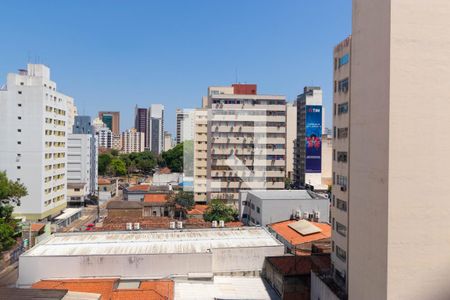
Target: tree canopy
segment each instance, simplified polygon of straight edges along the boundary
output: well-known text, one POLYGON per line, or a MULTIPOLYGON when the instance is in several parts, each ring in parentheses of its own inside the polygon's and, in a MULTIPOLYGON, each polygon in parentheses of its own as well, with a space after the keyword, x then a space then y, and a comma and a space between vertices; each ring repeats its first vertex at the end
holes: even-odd
POLYGON ((224 222, 228 222, 236 220, 238 216, 238 214, 237 210, 233 207, 226 204, 221 200, 219 199, 215 199, 210 202, 204 214, 204 220, 210 222, 223 220, 224 222))
POLYGON ((171 201, 172 201, 179 205, 187 210, 189 210, 193 208, 195 204, 193 192, 180 191, 177 193, 173 193, 171 196, 171 201))

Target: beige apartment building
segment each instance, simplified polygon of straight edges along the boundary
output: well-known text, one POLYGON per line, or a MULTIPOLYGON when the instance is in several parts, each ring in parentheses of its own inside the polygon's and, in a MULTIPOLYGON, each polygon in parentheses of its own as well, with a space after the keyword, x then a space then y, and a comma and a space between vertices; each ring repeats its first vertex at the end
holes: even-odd
POLYGON ((286 169, 286 101, 284 96, 266 95, 258 95, 256 85, 244 84, 235 84, 230 87, 209 87, 208 96, 203 98, 203 103, 207 111, 207 161, 207 200, 216 199, 223 199, 229 204, 238 206, 239 192, 246 189, 284 189, 286 169))
POLYGON ((294 179, 294 155, 295 143, 297 136, 297 109, 295 101, 292 103, 287 103, 286 108, 286 177, 293 181, 294 179))
MULTIPOLYGON (((196 109, 194 113, 194 146, 193 162, 194 178, 194 200, 197 202, 206 203, 207 199, 207 172, 208 150, 208 109, 196 109)), ((184 161, 185 164, 190 163, 189 161, 184 161)))
POLYGON ((134 128, 130 129, 125 131, 126 132, 121 133, 121 144, 122 148, 121 151, 122 153, 126 153, 143 152, 145 148, 145 135, 143 132, 139 132, 134 128))
MULTIPOLYGON (((379 1, 353 0, 353 31, 351 45, 351 76, 349 116, 348 188, 346 192, 348 201, 348 231, 342 239, 333 231, 334 250, 333 261, 335 269, 347 266, 345 275, 348 299, 450 299, 450 288, 448 281, 450 274, 450 204, 447 196, 450 192, 449 176, 450 156, 450 139, 448 135, 442 136, 441 128, 450 128, 450 83, 450 37, 448 30, 450 23, 450 2, 446 0, 419 1, 415 0, 387 0, 379 1), (338 264, 339 259, 336 246, 342 247, 344 260, 338 264)), ((336 299, 329 292, 333 289, 320 287, 321 294, 317 293, 318 278, 313 274, 311 299, 336 299)), ((337 208, 332 208, 335 220, 345 220, 345 215, 340 216, 337 208)), ((339 191, 334 191, 338 199, 345 198, 339 191)), ((337 173, 346 171, 335 163, 337 173)))

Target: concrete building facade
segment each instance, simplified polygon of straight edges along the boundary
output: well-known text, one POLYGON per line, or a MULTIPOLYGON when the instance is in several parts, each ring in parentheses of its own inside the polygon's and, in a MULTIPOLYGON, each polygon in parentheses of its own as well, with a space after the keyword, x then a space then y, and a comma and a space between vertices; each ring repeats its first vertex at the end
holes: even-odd
POLYGON ((123 153, 127 153, 142 152, 145 150, 145 136, 143 132, 139 132, 134 128, 127 130, 121 134, 121 150, 123 153))
POLYGON ((92 142, 93 136, 90 134, 69 134, 67 145, 68 149, 67 166, 67 201, 70 206, 83 206, 84 202, 88 199, 89 194, 91 194, 93 190, 91 186, 93 178, 97 178, 96 174, 92 174, 92 161, 93 157, 91 156, 93 152, 91 148, 93 144, 92 142))
POLYGON ((239 191, 247 189, 284 189, 285 182, 286 154, 286 101, 284 96, 274 95, 258 95, 256 91, 256 85, 246 85, 236 84, 231 87, 210 87, 206 103, 208 110, 207 128, 208 132, 207 157, 208 200, 213 199, 221 199, 238 207, 239 191), (236 94, 236 92, 243 93, 247 94, 236 94))
POLYGON ((157 154, 159 154, 163 151, 164 147, 164 106, 161 104, 153 104, 148 108, 147 131, 147 138, 149 145, 149 150, 157 154))
POLYGON ((294 179, 294 156, 295 146, 297 135, 297 111, 296 102, 291 103, 287 103, 286 108, 286 177, 293 181, 294 179))
POLYGON ((320 87, 305 87, 303 93, 297 97, 297 133, 294 158, 294 182, 296 187, 303 187, 322 188, 322 134, 324 130, 324 113, 322 105, 322 91, 320 87))
POLYGON ((135 123, 134 128, 135 128, 137 132, 141 132, 144 133, 144 140, 145 138, 144 145, 147 150, 149 146, 149 144, 148 146, 147 135, 147 124, 148 112, 147 108, 139 108, 137 105, 135 108, 135 123))
POLYGON ((104 111, 100 112, 99 113, 99 118, 115 135, 120 135, 120 112, 104 111))
POLYGON ((176 144, 182 143, 187 140, 194 140, 194 130, 195 126, 194 117, 195 111, 192 109, 176 109, 176 123, 177 121, 176 128, 176 144))
POLYGON ((172 139, 172 134, 166 131, 164 133, 164 151, 167 151, 173 148, 174 144, 173 137, 172 139))
POLYGON ((28 64, 27 70, 19 70, 18 74, 8 73, 6 85, 0 91, 0 119, 3 123, 0 127, 0 134, 3 138, 0 150, 0 170, 6 170, 8 177, 12 180, 16 180, 24 184, 29 194, 21 199, 21 205, 15 208, 15 214, 31 220, 39 220, 59 214, 67 205, 66 199, 67 191, 67 126, 68 118, 67 113, 68 101, 73 101, 70 97, 58 92, 56 84, 50 77, 50 70, 47 66, 39 64, 28 64))
POLYGON ((207 174, 208 140, 208 109, 196 109, 194 116, 194 148, 193 162, 194 188, 194 199, 196 202, 205 203, 207 200, 207 181, 208 183, 207 174))

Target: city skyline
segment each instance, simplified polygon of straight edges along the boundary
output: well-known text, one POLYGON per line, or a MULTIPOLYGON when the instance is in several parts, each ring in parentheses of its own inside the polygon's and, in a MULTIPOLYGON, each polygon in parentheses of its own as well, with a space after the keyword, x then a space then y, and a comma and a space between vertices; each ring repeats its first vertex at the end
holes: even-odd
POLYGON ((276 3, 265 1, 230 2, 216 3, 200 1, 187 4, 180 1, 157 3, 134 2, 126 6, 108 6, 103 3, 89 3, 89 11, 84 10, 82 5, 69 3, 64 5, 52 2, 47 5, 32 3, 9 3, 9 13, 0 19, 0 25, 6 28, 14 23, 16 30, 4 32, 3 38, 12 42, 0 44, 0 77, 5 79, 7 74, 26 66, 27 62, 40 62, 49 66, 62 91, 74 96, 80 115, 96 116, 100 110, 121 111, 121 132, 134 126, 134 106, 145 107, 159 103, 166 107, 166 129, 175 136, 176 128, 176 108, 193 108, 201 106, 201 99, 209 85, 228 85, 236 82, 257 84, 262 87, 261 93, 283 94, 290 103, 302 92, 304 86, 317 85, 323 88, 326 113, 326 127, 331 126, 332 77, 329 72, 333 46, 351 33, 351 0, 338 3, 321 3, 317 4, 295 1, 276 3), (52 13, 52 18, 40 18, 43 13, 52 13), (72 18, 66 18, 65 11, 71 11, 72 18), (220 47, 218 41, 229 41, 220 47), (240 10, 233 9, 238 3, 240 10), (17 48, 18 43, 25 46, 17 48))

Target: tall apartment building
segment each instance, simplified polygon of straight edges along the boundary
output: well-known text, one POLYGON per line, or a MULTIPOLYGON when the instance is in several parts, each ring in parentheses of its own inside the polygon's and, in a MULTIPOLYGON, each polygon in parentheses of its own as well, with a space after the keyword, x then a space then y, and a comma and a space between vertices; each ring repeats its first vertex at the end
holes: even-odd
MULTIPOLYGON (((396 0, 374 1, 353 0, 353 31, 351 43, 348 174, 348 216, 347 251, 341 253, 347 265, 346 284, 349 299, 448 299, 450 294, 448 283, 450 272, 448 267, 450 243, 449 235, 450 221, 450 204, 447 196, 450 191, 448 168, 450 164, 449 148, 450 142, 448 135, 443 136, 436 128, 450 128, 450 110, 448 77, 450 79, 450 37, 448 30, 450 19, 450 2, 443 0, 421 1, 396 0)), ((322 284, 320 292, 330 292, 322 284)), ((317 292, 312 298, 322 297, 317 292)))
POLYGON ((172 136, 172 134, 166 131, 164 133, 164 151, 167 151, 173 148, 174 144, 172 136))
POLYGON ((27 70, 19 70, 18 74, 8 73, 6 85, 0 89, 0 119, 2 123, 0 127, 0 136, 2 136, 2 144, 0 148, 0 170, 6 170, 8 177, 24 184, 29 194, 21 199, 21 205, 16 207, 14 211, 15 215, 23 216, 31 220, 39 220, 59 214, 67 205, 66 199, 67 125, 67 118, 68 103, 73 99, 58 91, 55 82, 50 79, 50 70, 47 66, 40 64, 28 64, 27 70))
POLYGON ((106 125, 116 136, 120 136, 120 112, 104 111, 100 112, 99 113, 99 119, 103 121, 102 122, 106 124, 106 125))
MULTIPOLYGON (((192 163, 193 167, 194 183, 194 201, 201 203, 207 203, 207 188, 208 184, 207 173, 208 149, 208 109, 203 108, 201 109, 196 109, 194 113, 194 129, 193 146, 194 150, 192 163)), ((190 161, 185 161, 184 164, 191 163, 190 161)))
POLYGON ((207 159, 208 199, 222 199, 233 205, 238 205, 239 191, 247 189, 284 189, 285 182, 286 154, 286 101, 284 96, 270 95, 257 95, 257 86, 250 84, 235 84, 230 87, 210 87, 205 103, 208 110, 208 147, 207 159))
POLYGON ((296 102, 291 103, 287 103, 286 108, 286 177, 291 179, 292 182, 294 179, 294 156, 295 144, 297 136, 297 111, 296 102))
POLYGON ((96 174, 92 174, 92 160, 95 158, 91 155, 95 153, 91 147, 96 144, 93 142, 94 136, 90 134, 76 134, 70 133, 68 136, 67 180, 67 201, 70 206, 83 206, 89 195, 93 192, 93 188, 91 185, 94 178, 97 178, 96 174))
POLYGON ((194 119, 195 111, 191 109, 177 109, 176 112, 176 143, 179 144, 187 140, 193 140, 194 138, 194 119))
POLYGON ((99 148, 108 149, 113 149, 113 134, 111 130, 108 127, 104 126, 105 127, 100 127, 96 129, 96 134, 98 138, 98 144, 99 148))
POLYGON ((322 189, 322 133, 324 129, 322 101, 322 89, 319 87, 305 87, 302 94, 298 95, 297 100, 297 137, 295 146, 294 163, 294 182, 297 187, 307 186, 316 189, 322 189))
POLYGON ((137 132, 141 132, 144 133, 144 140, 145 138, 144 145, 147 150, 149 147, 147 139, 147 124, 148 112, 147 108, 138 108, 136 105, 135 110, 135 125, 134 125, 137 132))
POLYGON ((145 146, 145 136, 143 132, 139 132, 134 128, 127 130, 121 134, 121 140, 122 152, 125 153, 143 152, 145 149, 144 144, 145 146))
POLYGON ((157 154, 159 154, 163 151, 164 147, 164 106, 160 104, 152 104, 148 110, 148 116, 147 138, 149 145, 149 150, 157 154))
POLYGON ((76 116, 72 131, 73 134, 82 134, 89 135, 93 138, 90 139, 91 146, 90 144, 90 161, 91 165, 90 170, 90 186, 89 186, 91 194, 96 194, 98 189, 98 144, 98 136, 95 129, 90 116, 76 116))

